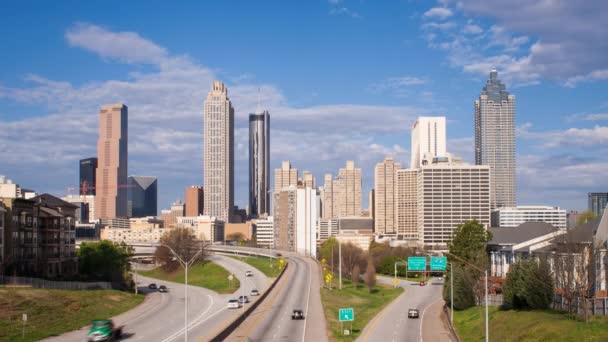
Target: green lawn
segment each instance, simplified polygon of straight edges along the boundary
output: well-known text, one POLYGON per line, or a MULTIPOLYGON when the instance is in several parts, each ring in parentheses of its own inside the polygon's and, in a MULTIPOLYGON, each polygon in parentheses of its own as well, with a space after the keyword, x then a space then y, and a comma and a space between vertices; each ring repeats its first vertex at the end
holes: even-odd
POLYGON ((112 290, 76 291, 52 290, 24 288, 0 287, 0 341, 35 341, 51 336, 78 329, 89 324, 92 319, 104 319, 115 316, 136 306, 142 302, 145 296, 130 293, 112 290), (25 328, 25 339, 22 339, 22 313, 28 313, 28 319, 25 328))
MULTIPOLYGON (((544 311, 502 311, 495 307, 490 307, 489 315, 490 319, 489 329, 491 341, 608 341, 608 319, 596 318, 587 323, 569 318, 564 314, 548 310, 544 311)), ((476 307, 465 310, 454 312, 454 319, 457 331, 462 341, 484 341, 485 326, 484 321, 485 311, 483 307, 476 307)))
MULTIPOLYGON (((203 287, 215 291, 221 294, 228 294, 233 293, 240 287, 240 283, 236 276, 230 283, 228 276, 231 274, 226 269, 212 262, 205 262, 196 264, 189 268, 188 277, 188 284, 203 287)), ((161 267, 148 271, 138 271, 138 274, 153 278, 184 284, 184 268, 180 268, 173 272, 167 273, 161 267)))
MULTIPOLYGON (((341 291, 334 287, 331 291, 326 288, 321 289, 321 297, 328 326, 330 341, 354 341, 360 334, 369 321, 389 303, 402 293, 403 289, 381 284, 377 284, 371 294, 362 282, 355 288, 351 281, 343 279, 343 288, 341 291), (343 336, 338 318, 338 312, 339 308, 353 308, 355 320, 352 325, 353 331, 350 336, 343 336)), ((350 323, 345 323, 344 327, 350 327, 350 323)), ((333 282, 336 287, 338 282, 333 282)))
POLYGON ((278 259, 261 257, 249 257, 235 256, 231 256, 232 258, 237 259, 244 262, 261 271, 268 277, 274 278, 278 276, 280 272, 280 267, 278 259))

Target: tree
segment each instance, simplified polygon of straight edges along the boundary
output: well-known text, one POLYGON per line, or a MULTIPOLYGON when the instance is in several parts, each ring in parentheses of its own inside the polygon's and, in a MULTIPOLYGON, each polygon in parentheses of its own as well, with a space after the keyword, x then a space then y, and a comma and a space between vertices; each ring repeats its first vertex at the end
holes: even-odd
POLYGON ((368 258, 366 271, 365 274, 365 280, 366 286, 367 286, 370 293, 371 293, 376 283, 376 273, 373 261, 371 258, 368 258))
POLYGON ((350 276, 354 267, 360 263, 364 258, 364 251, 359 247, 349 242, 350 243, 342 244, 341 248, 342 262, 342 269, 345 274, 350 276))
POLYGON ((577 219, 576 220, 576 225, 579 226, 583 224, 587 223, 597 218, 597 215, 591 211, 589 210, 578 215, 577 219))
POLYGON ((360 269, 359 265, 355 265, 352 272, 352 279, 351 279, 355 287, 356 289, 360 280, 360 269))
POLYGON ((247 240, 244 234, 239 232, 235 232, 226 236, 226 241, 235 241, 239 242, 247 240))
POLYGON ((202 241, 197 240, 191 229, 185 228, 176 228, 163 235, 160 240, 161 245, 157 247, 154 255, 155 259, 161 263, 164 270, 170 272, 176 270, 180 265, 179 261, 178 261, 170 249, 172 249, 182 260, 187 261, 191 260, 200 249, 202 252, 197 258, 195 262, 203 261, 207 256, 207 245, 202 241))
POLYGON ((126 283, 129 277, 130 266, 129 259, 133 254, 133 248, 127 245, 123 242, 119 244, 106 240, 96 242, 83 242, 78 250, 79 266, 80 275, 91 280, 95 280, 117 282, 126 283))
POLYGON ((335 237, 331 237, 323 243, 320 248, 318 253, 319 259, 326 259, 326 263, 331 269, 332 265, 332 259, 335 267, 338 261, 338 242, 335 237), (333 253, 333 259, 332 256, 332 251, 333 253))
POLYGON ((505 308, 520 309, 544 309, 548 308, 553 298, 554 291, 552 277, 549 268, 545 259, 537 260, 531 259, 519 261, 511 266, 503 289, 504 301, 505 308))
POLYGON ((457 226, 457 227, 454 231, 452 241, 448 243, 448 247, 450 253, 468 261, 471 261, 478 258, 480 251, 485 252, 486 244, 492 239, 492 235, 490 231, 486 230, 484 226, 476 220, 471 220, 457 226))

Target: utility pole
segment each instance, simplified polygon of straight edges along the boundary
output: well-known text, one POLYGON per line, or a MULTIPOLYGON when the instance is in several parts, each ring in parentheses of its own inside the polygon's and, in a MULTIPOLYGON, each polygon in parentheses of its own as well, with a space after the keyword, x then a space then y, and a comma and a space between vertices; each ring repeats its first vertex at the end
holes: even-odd
POLYGON ((453 327, 454 322, 453 319, 453 314, 454 310, 453 305, 454 300, 453 295, 453 263, 450 263, 450 294, 451 304, 450 319, 453 327))
POLYGON ((489 342, 489 328, 488 301, 488 273, 486 269, 484 273, 485 275, 485 304, 486 308, 485 315, 485 328, 486 342, 489 342))
POLYGON ((339 249, 339 289, 342 289, 342 265, 341 248, 341 244, 339 240, 338 239, 339 249))

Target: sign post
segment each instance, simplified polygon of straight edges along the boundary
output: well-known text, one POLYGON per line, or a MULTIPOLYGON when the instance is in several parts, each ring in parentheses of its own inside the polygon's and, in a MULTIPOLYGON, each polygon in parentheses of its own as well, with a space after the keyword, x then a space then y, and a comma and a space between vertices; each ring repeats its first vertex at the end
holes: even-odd
POLYGON ((25 328, 26 322, 28 318, 28 317, 27 313, 23 313, 22 316, 23 325, 22 330, 22 338, 24 338, 25 334, 25 328))
POLYGON ((232 288, 232 282, 234 278, 234 277, 231 273, 228 277, 229 282, 230 284, 230 288, 232 288))
POLYGON ((341 324, 341 331, 342 329, 344 335, 349 335, 352 331, 352 323, 354 320, 354 309, 352 308, 340 308, 339 311, 339 320, 341 324), (350 330, 344 330, 343 327, 343 322, 345 322, 346 321, 350 321, 351 322, 351 326, 350 330))

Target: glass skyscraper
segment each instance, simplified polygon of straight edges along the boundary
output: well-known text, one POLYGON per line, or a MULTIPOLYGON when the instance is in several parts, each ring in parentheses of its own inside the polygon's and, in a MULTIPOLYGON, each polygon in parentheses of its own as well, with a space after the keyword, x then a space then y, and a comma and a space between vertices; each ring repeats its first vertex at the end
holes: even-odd
POLYGON ((270 120, 268 111, 264 111, 249 115, 249 213, 251 217, 257 217, 262 214, 269 213, 270 207, 269 190, 270 192, 270 171, 269 167, 270 157, 270 151, 269 147, 270 141, 270 120))
POLYGON ((598 193, 588 193, 588 210, 592 211, 597 217, 601 217, 603 214, 606 207, 608 203, 608 192, 602 192, 598 193))
POLYGON ((79 185, 80 189, 79 194, 84 195, 95 195, 96 177, 96 171, 98 159, 94 157, 80 160, 80 178, 79 185))
POLYGON ((129 188, 128 186, 127 217, 136 217, 157 216, 157 178, 150 176, 129 176, 127 181, 129 188))

